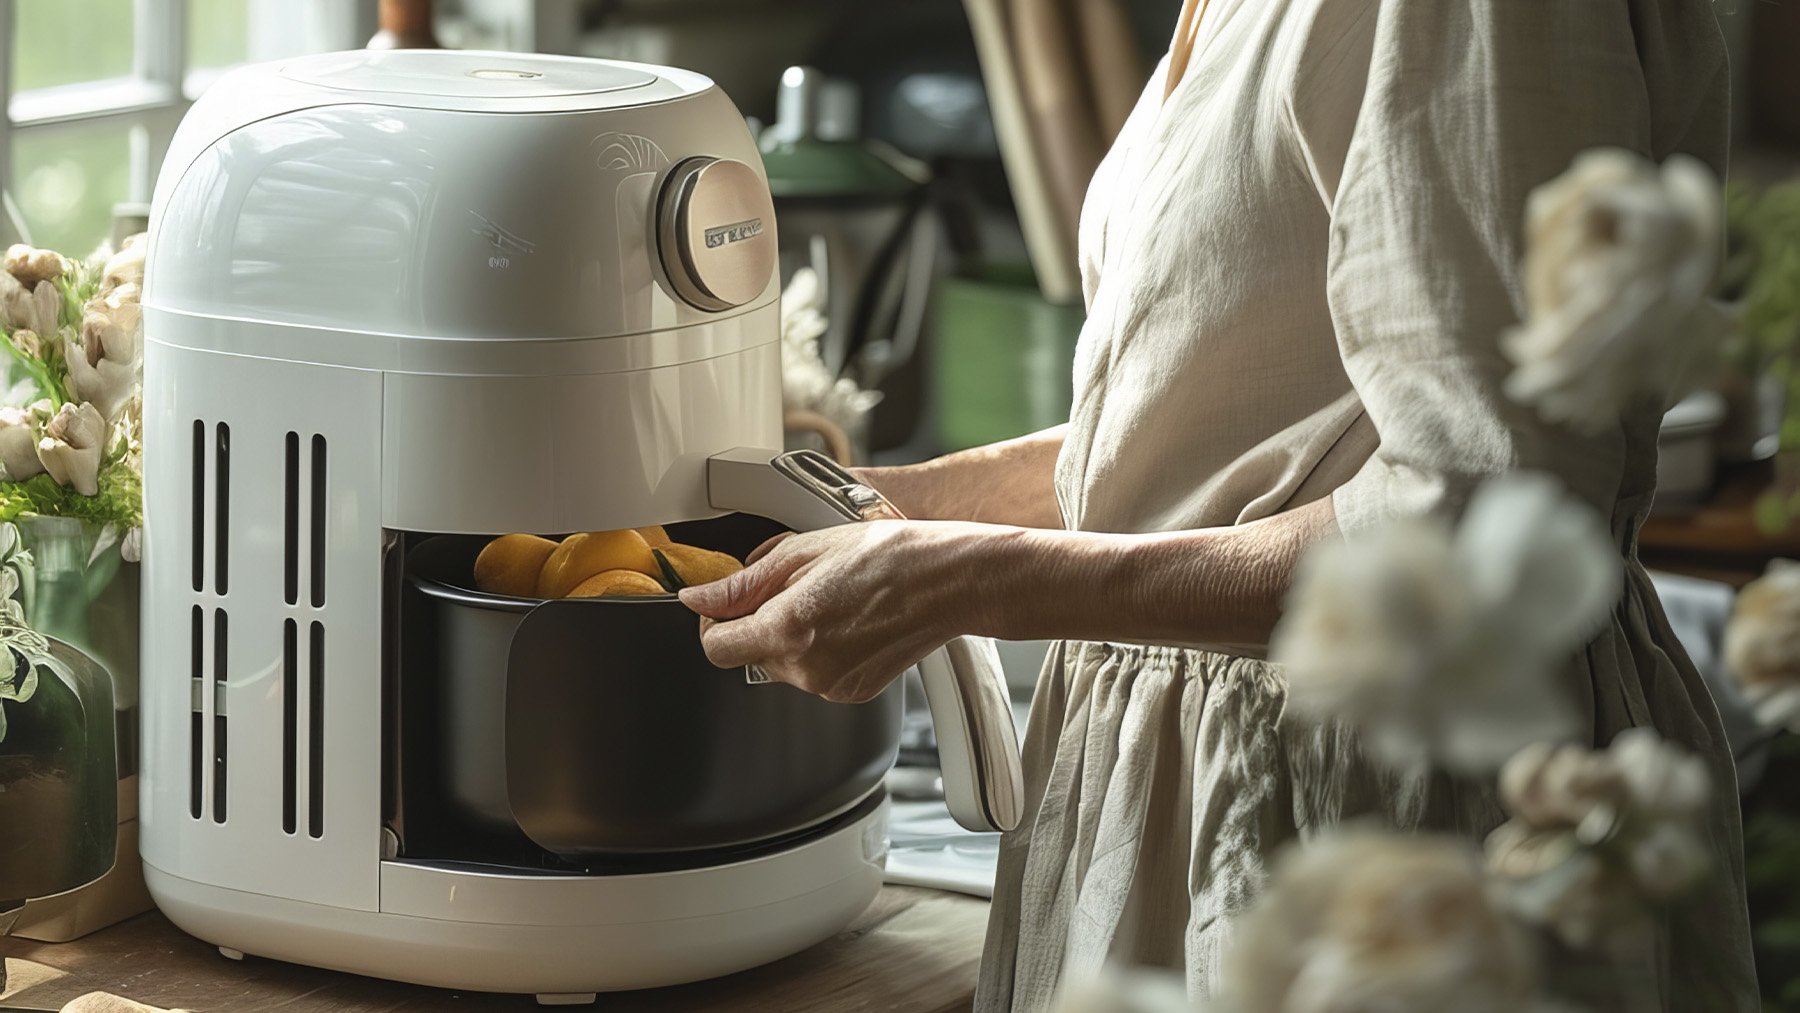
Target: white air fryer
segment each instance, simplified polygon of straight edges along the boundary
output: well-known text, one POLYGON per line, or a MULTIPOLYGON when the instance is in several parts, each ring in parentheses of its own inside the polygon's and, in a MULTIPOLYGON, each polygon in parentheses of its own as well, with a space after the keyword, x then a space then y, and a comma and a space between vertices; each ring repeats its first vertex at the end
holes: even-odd
MULTIPOLYGON (((155 196, 146 294, 146 480, 142 852, 151 893, 173 922, 231 955, 253 954, 447 988, 538 994, 546 1002, 704 978, 774 960, 834 934, 877 892, 886 849, 886 804, 880 785, 898 746, 899 700, 844 707, 705 662, 694 617, 672 598, 536 601, 474 591, 471 562, 488 536, 668 524, 677 539, 742 553, 773 532, 893 515, 881 498, 817 455, 782 455, 775 223, 757 151, 734 105, 703 76, 666 68, 508 53, 350 52, 236 70, 192 108, 171 146, 155 196)), ((992 645, 959 639, 921 665, 940 741, 947 799, 960 822, 977 829, 1010 829, 1022 805, 1016 744, 992 645)))

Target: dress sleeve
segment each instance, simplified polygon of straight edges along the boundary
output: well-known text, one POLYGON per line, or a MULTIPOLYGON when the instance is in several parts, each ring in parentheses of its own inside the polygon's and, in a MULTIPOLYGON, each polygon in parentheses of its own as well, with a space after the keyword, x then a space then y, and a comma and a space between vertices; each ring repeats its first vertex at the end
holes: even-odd
POLYGON ((1624 428, 1589 438, 1551 427, 1501 393, 1507 366, 1499 350, 1499 334, 1518 319, 1525 202, 1530 190, 1564 171, 1580 151, 1597 146, 1623 147, 1656 157, 1658 127, 1631 0, 1369 0, 1372 41, 1355 129, 1309 133, 1309 107, 1325 98, 1303 67, 1294 100, 1303 148, 1329 163, 1341 152, 1341 172, 1327 178, 1309 164, 1331 209, 1327 293, 1343 365, 1380 440, 1367 464, 1333 494, 1340 528, 1351 532, 1396 515, 1457 508, 1482 479, 1519 466, 1570 474, 1602 460, 1616 478, 1624 428))

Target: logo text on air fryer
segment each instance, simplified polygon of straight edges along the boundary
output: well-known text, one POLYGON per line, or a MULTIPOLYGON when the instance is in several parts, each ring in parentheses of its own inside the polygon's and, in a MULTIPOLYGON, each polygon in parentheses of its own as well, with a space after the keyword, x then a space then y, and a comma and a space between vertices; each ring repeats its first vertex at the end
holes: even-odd
POLYGON ((705 248, 714 249, 761 235, 765 225, 761 218, 747 220, 707 229, 704 234, 705 248))
POLYGON ((503 269, 511 266, 513 257, 532 253, 535 249, 534 243, 500 226, 490 219, 471 209, 469 213, 475 218, 478 224, 472 228, 472 232, 487 242, 492 250, 487 262, 490 268, 503 269))

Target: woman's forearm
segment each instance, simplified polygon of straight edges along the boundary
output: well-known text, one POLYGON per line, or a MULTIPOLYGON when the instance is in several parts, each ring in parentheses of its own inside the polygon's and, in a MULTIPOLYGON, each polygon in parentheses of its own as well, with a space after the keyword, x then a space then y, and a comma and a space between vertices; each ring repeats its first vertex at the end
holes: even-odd
POLYGON ((1061 426, 1012 440, 951 454, 920 464, 898 467, 860 469, 859 475, 883 493, 908 517, 925 520, 957 520, 1038 528, 1061 528, 1062 520, 1054 486, 1055 463, 1061 448, 1065 426, 1061 426))
POLYGON ((1282 608, 1296 564, 1307 547, 1335 531, 1331 503, 1324 500, 1260 522, 1237 527, 1165 534, 1122 535, 952 521, 886 520, 840 525, 770 541, 747 567, 725 579, 682 589, 682 602, 704 618, 701 641, 711 662, 724 669, 755 663, 772 677, 837 702, 868 701, 933 648, 960 634, 983 634, 1010 639, 1076 639, 1195 646, 1265 644, 1282 608))
POLYGON ((1182 645, 1265 643, 1281 613, 1297 562, 1308 546, 1338 533, 1331 501, 1326 498, 1264 520, 1236 527, 1137 535, 1057 531, 999 531, 983 545, 970 575, 971 632, 1013 640, 1074 639, 1182 645))

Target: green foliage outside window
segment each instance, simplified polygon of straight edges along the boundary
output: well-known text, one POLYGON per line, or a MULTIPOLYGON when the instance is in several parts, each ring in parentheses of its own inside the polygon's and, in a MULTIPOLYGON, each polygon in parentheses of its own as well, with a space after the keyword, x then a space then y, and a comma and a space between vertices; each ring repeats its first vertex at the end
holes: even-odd
MULTIPOLYGON (((110 236, 112 206, 131 197, 130 154, 133 124, 111 123, 103 125, 60 127, 14 133, 8 186, 35 245, 82 256, 110 236)), ((133 0, 16 0, 12 45, 14 93, 126 77, 134 73, 136 25, 133 0)), ((201 69, 224 67, 246 61, 249 51, 248 0, 189 0, 186 66, 201 69)))

